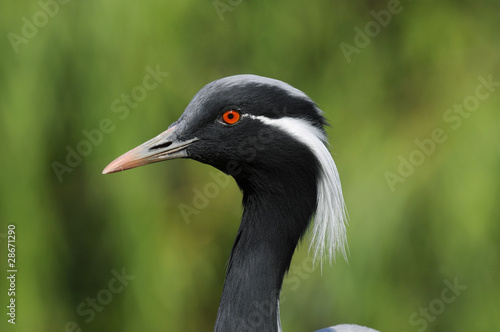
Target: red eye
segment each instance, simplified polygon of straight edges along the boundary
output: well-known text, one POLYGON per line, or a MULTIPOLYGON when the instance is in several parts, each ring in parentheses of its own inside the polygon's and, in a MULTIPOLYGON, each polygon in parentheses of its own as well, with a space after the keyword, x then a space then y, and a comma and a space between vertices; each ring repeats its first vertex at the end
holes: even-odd
POLYGON ((232 110, 228 110, 223 113, 222 118, 223 121, 228 124, 234 124, 240 120, 240 116, 241 117, 239 112, 231 109, 232 110))

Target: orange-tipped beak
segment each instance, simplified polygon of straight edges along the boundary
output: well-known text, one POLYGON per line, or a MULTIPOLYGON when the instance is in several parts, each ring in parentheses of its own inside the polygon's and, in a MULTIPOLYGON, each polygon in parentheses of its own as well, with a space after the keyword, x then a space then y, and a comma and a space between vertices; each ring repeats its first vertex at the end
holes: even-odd
POLYGON ((125 170, 153 163, 171 159, 183 158, 187 158, 188 155, 185 149, 191 144, 199 139, 195 138, 187 141, 179 141, 175 132, 176 126, 172 126, 167 130, 154 138, 127 152, 113 161, 103 170, 102 174, 107 174, 125 170))

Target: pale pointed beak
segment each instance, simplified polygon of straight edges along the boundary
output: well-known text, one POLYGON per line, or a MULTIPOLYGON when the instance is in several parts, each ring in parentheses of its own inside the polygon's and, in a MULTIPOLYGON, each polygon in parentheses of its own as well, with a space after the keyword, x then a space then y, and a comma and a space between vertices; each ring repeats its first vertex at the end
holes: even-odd
POLYGON ((187 158, 188 156, 186 149, 189 145, 198 140, 197 138, 192 139, 185 141, 178 140, 176 130, 176 126, 172 126, 167 130, 154 138, 146 142, 127 152, 113 161, 103 170, 102 174, 107 174, 125 170, 153 163, 171 159, 183 158, 187 158))

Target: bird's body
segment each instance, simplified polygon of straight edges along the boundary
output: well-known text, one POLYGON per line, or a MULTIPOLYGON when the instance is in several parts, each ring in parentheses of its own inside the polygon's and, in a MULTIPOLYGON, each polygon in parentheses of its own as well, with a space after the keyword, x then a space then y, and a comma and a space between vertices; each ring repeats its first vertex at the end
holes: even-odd
POLYGON ((240 226, 231 253, 214 331, 281 331, 279 315, 279 297, 283 279, 289 267, 295 249, 315 216, 312 228, 312 245, 315 256, 321 257, 326 253, 331 259, 337 251, 345 255, 345 209, 340 182, 336 167, 326 145, 325 120, 321 112, 310 98, 302 92, 281 81, 253 75, 237 75, 215 81, 207 85, 197 93, 180 118, 163 133, 120 157, 110 164, 102 173, 110 173, 168 159, 189 158, 211 165, 234 177, 243 194, 244 210, 240 226))

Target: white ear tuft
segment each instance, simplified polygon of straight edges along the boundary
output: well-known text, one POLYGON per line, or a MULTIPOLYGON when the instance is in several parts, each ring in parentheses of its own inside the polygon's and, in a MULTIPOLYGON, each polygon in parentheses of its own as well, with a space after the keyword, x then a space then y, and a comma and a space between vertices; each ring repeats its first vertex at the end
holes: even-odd
POLYGON ((315 259, 322 258, 326 254, 330 261, 335 258, 335 254, 338 252, 342 253, 343 257, 347 261, 346 249, 347 245, 346 233, 347 215, 347 211, 343 197, 341 184, 338 172, 334 161, 326 146, 323 143, 322 146, 315 146, 314 150, 321 166, 321 174, 318 185, 318 204, 313 223, 312 230, 310 249, 314 248, 314 255, 315 259))
POLYGON ((330 262, 335 259, 336 253, 340 252, 347 261, 346 249, 347 245, 346 233, 347 213, 343 197, 340 179, 335 163, 326 145, 326 137, 322 131, 304 119, 285 117, 276 119, 272 119, 262 116, 250 116, 259 120, 266 124, 273 126, 287 133, 311 149, 318 161, 321 173, 318 181, 317 206, 311 230, 311 241, 309 250, 313 250, 315 260, 323 261, 323 257, 326 255, 330 262))

